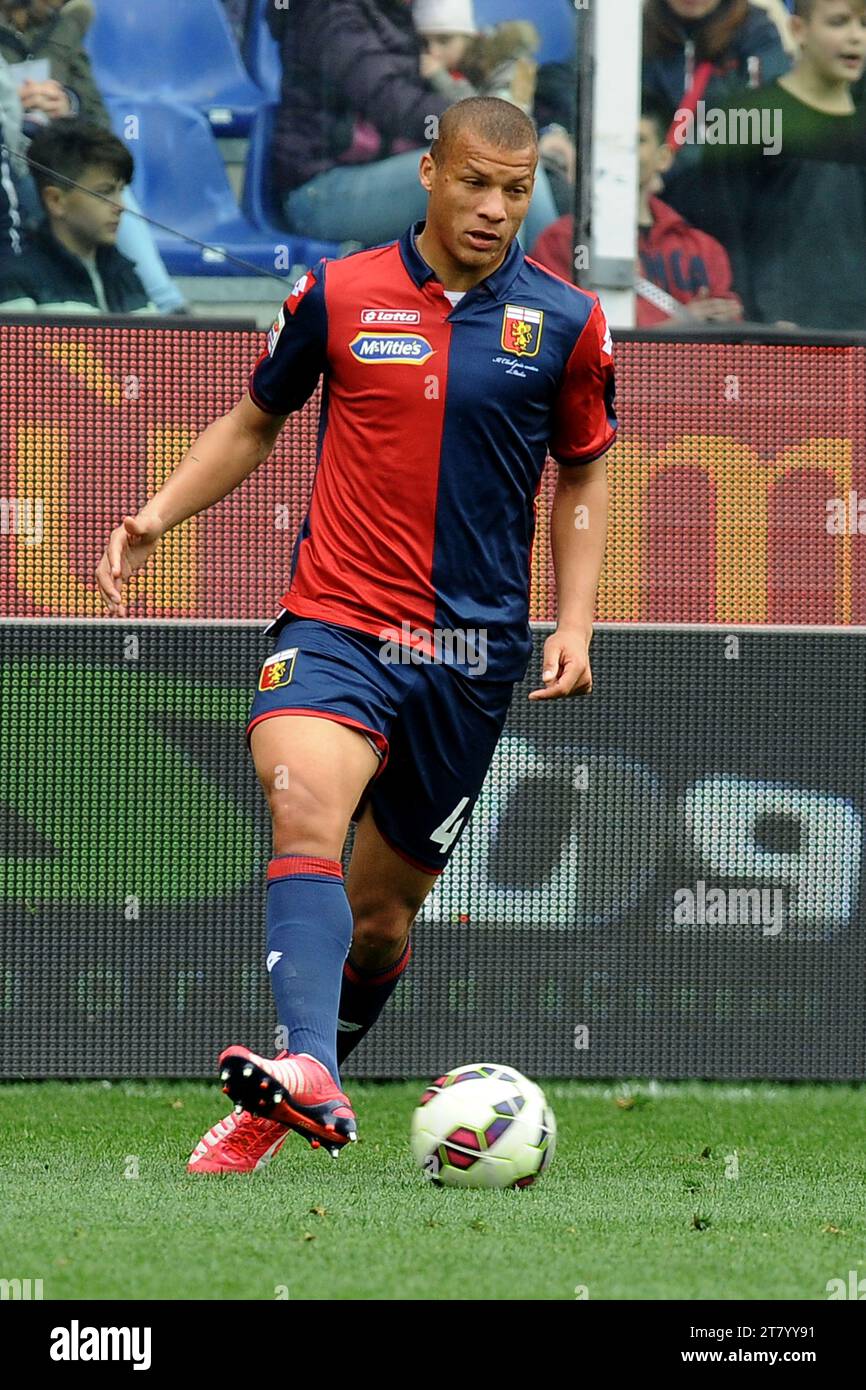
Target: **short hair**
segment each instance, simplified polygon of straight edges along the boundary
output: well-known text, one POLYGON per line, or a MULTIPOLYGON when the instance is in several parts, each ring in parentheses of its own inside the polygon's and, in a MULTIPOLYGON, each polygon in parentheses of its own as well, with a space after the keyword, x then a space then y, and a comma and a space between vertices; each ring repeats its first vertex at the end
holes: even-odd
POLYGON ((39 167, 32 167, 33 177, 41 197, 48 186, 67 188, 71 186, 68 180, 79 180, 86 169, 99 166, 108 168, 126 185, 132 180, 135 162, 125 144, 114 134, 90 121, 74 117, 63 117, 55 120, 38 131, 30 143, 28 157, 39 167))
POLYGON ((674 118, 675 113, 663 100, 654 93, 644 91, 641 97, 640 115, 642 120, 647 120, 653 123, 660 143, 664 142, 674 118))
MULTIPOLYGON (((801 19, 808 21, 812 16, 820 0, 794 0, 793 9, 794 15, 801 19)), ((863 12, 866 7, 866 0, 847 0, 855 12, 863 12)))
POLYGON ((520 108, 508 101, 497 97, 485 96, 464 99, 449 107, 439 119, 438 134, 431 147, 430 154, 437 162, 446 158, 454 141, 462 132, 469 130, 497 148, 512 151, 531 147, 537 156, 538 140, 535 124, 520 108))

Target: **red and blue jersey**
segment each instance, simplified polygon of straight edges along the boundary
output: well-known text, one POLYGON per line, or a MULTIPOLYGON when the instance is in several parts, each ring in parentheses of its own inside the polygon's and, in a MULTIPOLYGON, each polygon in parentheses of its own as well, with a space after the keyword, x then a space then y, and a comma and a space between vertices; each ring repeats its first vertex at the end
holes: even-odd
POLYGON ((599 301, 526 257, 515 240, 500 267, 452 306, 439 280, 416 248, 420 222, 393 243, 337 260, 322 260, 296 283, 250 376, 252 402, 269 413, 288 414, 302 407, 323 377, 316 474, 308 509, 293 549, 290 582, 280 601, 291 612, 387 638, 403 632, 485 633, 487 678, 521 680, 532 649, 528 612, 535 503, 548 453, 563 467, 579 466, 602 456, 615 440, 614 381, 610 334, 599 301))

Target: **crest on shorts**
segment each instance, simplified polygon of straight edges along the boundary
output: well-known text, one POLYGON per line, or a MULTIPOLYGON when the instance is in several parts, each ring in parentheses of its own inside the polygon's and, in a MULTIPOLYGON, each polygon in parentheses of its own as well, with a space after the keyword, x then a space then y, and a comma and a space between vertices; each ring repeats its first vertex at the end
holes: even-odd
POLYGON ((267 659, 262 668, 258 687, 260 691, 270 691, 289 684, 292 679, 298 648, 294 647, 274 653, 267 659))
POLYGON ((544 311, 516 305, 506 305, 504 312, 501 339, 502 347, 509 353, 523 357, 535 356, 539 351, 543 327, 544 311))

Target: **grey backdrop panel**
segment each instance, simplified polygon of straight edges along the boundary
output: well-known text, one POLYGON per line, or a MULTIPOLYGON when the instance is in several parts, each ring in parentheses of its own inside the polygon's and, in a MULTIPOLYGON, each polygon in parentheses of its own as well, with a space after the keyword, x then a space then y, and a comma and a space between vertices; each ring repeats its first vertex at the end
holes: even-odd
MULTIPOLYGON (((727 632, 616 627, 597 631, 592 647, 595 692, 591 698, 530 705, 526 692, 538 685, 541 631, 527 683, 517 686, 505 737, 453 864, 421 912, 411 968, 379 1024, 345 1069, 358 1077, 425 1075, 486 1056, 543 1076, 862 1078, 866 1075, 866 941, 861 904, 864 790, 863 633, 743 630, 733 658, 727 632), (694 922, 676 919, 677 893, 722 890, 729 920, 710 920, 698 896, 694 922), (736 888, 765 889, 763 920, 745 917, 736 888)), ((0 1077, 212 1076, 218 1049, 232 1041, 270 1049, 275 1022, 264 962, 265 870, 270 853, 269 822, 242 733, 260 664, 271 645, 258 627, 56 623, 0 626, 0 1077)))

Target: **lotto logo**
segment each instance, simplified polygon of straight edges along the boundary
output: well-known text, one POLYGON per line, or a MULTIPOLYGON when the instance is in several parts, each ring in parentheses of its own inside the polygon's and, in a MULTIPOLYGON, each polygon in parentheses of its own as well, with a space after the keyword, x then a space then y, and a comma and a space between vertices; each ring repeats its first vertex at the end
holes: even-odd
POLYGON ((364 308, 361 313, 361 323, 365 325, 374 324, 416 324, 421 322, 421 314, 419 310, 409 310, 364 308))

